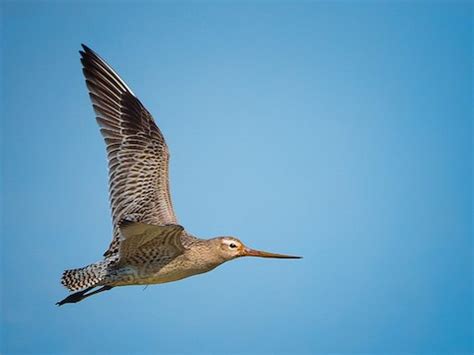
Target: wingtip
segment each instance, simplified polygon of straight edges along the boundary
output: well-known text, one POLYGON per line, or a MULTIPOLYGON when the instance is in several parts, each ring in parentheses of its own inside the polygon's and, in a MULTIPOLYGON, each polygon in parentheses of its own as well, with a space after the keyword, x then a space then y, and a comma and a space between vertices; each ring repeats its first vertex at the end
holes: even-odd
POLYGON ((82 46, 83 50, 87 52, 87 51, 91 51, 91 50, 88 46, 83 43, 81 43, 81 48, 82 46))
POLYGON ((95 68, 97 70, 101 71, 103 76, 111 77, 112 84, 117 84, 120 90, 124 91, 128 91, 131 95, 135 97, 135 95, 133 92, 114 70, 105 60, 100 57, 101 56, 85 44, 81 43, 82 48, 79 52, 81 56, 81 62, 84 67, 90 66, 95 68))
POLYGON ((84 58, 88 56, 97 56, 97 54, 89 47, 83 43, 81 43, 81 45, 82 49, 78 51, 80 52, 82 58, 84 58))

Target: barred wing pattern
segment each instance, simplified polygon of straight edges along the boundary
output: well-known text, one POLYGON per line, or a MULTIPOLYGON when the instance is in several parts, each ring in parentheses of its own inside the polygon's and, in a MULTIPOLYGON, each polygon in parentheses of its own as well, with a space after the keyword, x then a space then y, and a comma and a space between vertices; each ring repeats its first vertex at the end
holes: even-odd
POLYGON ((120 240, 120 233, 119 224, 123 219, 157 225, 177 224, 169 192, 168 171, 169 154, 165 139, 150 114, 114 70, 92 50, 83 45, 84 50, 80 51, 83 70, 93 107, 97 116, 97 121, 106 144, 109 169, 109 193, 114 229, 114 237, 104 256, 117 254, 120 240))
POLYGON ((146 264, 148 260, 154 260, 154 265, 160 267, 166 264, 177 256, 183 253, 184 249, 181 236, 184 229, 181 225, 173 225, 159 226, 133 222, 125 221, 119 226, 123 239, 120 245, 120 265, 129 265, 142 266, 146 264))

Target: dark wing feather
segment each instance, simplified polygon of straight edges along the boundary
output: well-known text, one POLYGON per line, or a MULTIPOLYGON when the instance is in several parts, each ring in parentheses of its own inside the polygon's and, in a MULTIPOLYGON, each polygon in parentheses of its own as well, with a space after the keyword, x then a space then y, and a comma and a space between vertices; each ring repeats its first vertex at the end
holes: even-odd
POLYGON ((84 50, 80 51, 84 74, 99 126, 106 144, 109 169, 109 191, 114 229, 113 239, 105 255, 117 254, 120 238, 120 222, 125 219, 156 225, 177 224, 169 192, 168 172, 169 152, 164 138, 151 115, 121 78, 117 75, 113 69, 92 50, 83 45, 84 50))

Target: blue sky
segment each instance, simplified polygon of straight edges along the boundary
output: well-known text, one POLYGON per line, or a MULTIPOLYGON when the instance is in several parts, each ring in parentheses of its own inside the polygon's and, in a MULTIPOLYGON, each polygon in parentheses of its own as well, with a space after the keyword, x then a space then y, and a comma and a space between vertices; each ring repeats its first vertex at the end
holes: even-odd
POLYGON ((193 2, 100 3, 86 2, 3 2, 1 6, 1 176, 1 352, 5 354, 94 353, 241 353, 473 353, 472 184, 472 5, 467 2, 382 2, 193 2), (75 305, 58 308, 53 304, 67 294, 58 281, 63 269, 81 266, 100 259, 110 240, 111 228, 107 197, 107 176, 105 152, 84 85, 78 51, 84 42, 103 56, 121 75, 153 115, 166 136, 171 152, 171 187, 175 209, 181 224, 198 236, 235 235, 254 248, 303 255, 303 260, 242 259, 226 264, 210 273, 167 285, 118 288, 75 305))

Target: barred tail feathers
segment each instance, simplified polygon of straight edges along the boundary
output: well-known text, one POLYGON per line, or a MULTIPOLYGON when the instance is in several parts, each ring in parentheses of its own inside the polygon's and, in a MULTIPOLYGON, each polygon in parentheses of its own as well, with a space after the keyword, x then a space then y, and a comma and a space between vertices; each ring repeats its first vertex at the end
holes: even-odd
POLYGON ((103 279, 106 274, 107 266, 107 262, 101 261, 96 263, 80 268, 65 270, 62 276, 61 281, 62 284, 71 291, 76 291, 81 290, 88 287, 99 285, 103 279))

